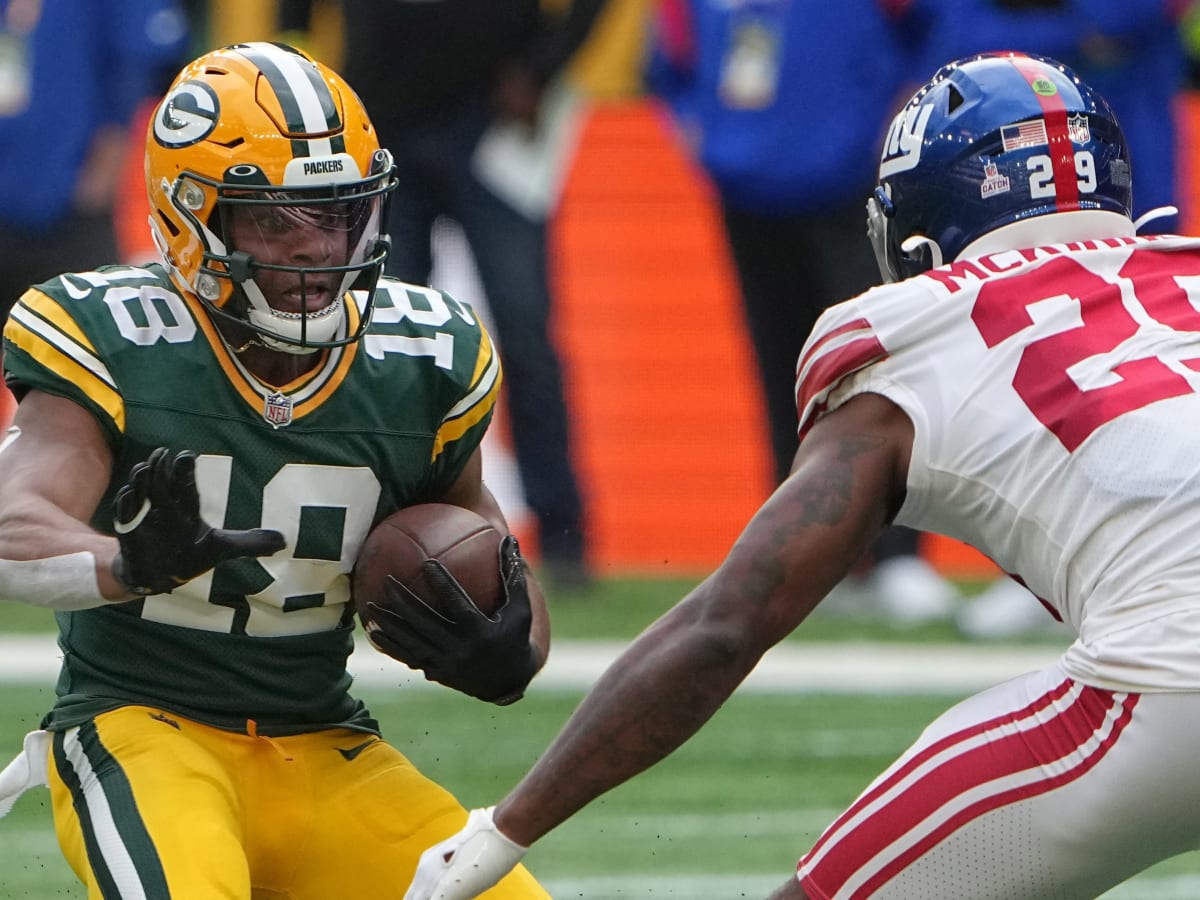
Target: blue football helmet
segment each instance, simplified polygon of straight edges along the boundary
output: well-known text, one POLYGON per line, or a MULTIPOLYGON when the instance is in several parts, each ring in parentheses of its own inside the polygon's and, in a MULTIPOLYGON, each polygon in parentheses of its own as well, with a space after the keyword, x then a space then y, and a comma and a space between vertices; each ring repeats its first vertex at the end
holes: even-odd
POLYGON ((1110 105, 1063 64, 1048 58, 1018 53, 988 53, 965 58, 942 67, 909 101, 892 122, 881 158, 878 184, 868 203, 868 230, 884 280, 898 281, 955 259, 973 240, 999 227, 1031 217, 1074 210, 1105 210, 1132 218, 1131 169, 1126 140, 1110 105))

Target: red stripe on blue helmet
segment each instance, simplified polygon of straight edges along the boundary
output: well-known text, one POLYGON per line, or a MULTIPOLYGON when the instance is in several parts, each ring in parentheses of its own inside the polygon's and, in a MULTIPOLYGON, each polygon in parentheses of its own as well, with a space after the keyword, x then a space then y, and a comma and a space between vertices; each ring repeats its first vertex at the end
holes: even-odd
POLYGON ((1080 206, 1074 151, 1067 124, 1068 114, 1065 101, 1055 82, 1049 75, 1049 67, 1037 60, 1015 54, 1010 60, 1029 84, 1041 107, 1046 128, 1055 190, 1057 211, 1077 210, 1080 206))

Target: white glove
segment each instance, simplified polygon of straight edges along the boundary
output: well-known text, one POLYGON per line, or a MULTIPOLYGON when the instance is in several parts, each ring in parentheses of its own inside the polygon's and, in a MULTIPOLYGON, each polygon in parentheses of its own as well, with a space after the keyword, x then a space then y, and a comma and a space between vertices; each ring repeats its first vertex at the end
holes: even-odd
POLYGON ((421 856, 413 880, 403 900, 470 900, 493 886, 519 863, 528 849, 514 842, 497 829, 493 820, 494 807, 471 810, 467 823, 460 832, 426 850, 421 856))
POLYGON ((32 787, 48 784, 48 769, 49 751, 53 737, 50 732, 43 730, 29 732, 24 738, 23 749, 0 773, 0 819, 8 814, 15 802, 24 792, 32 787))

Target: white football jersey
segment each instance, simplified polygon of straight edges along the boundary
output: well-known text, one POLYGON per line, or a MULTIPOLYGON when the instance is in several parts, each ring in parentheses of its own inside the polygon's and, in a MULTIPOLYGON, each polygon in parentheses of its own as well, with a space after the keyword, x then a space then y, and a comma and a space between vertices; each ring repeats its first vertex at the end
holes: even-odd
POLYGON ((821 415, 863 392, 883 394, 909 414, 915 434, 906 498, 896 522, 971 543, 1024 583, 1074 628, 1079 637, 1062 661, 1068 674, 1086 683, 1118 690, 1200 690, 1200 239, 1152 236, 1062 244, 964 259, 900 283, 884 285, 828 310, 818 322, 798 362, 797 391, 801 438, 821 415))

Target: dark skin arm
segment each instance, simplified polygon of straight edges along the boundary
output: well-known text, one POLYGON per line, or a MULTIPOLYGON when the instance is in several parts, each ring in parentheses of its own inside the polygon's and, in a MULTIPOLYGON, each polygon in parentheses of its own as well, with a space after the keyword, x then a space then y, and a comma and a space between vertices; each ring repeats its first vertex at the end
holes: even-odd
POLYGON ((113 456, 97 422, 85 409, 72 401, 39 391, 31 391, 18 406, 12 425, 20 434, 0 454, 0 483, 5 484, 0 500, 0 559, 19 560, 44 559, 85 550, 94 554, 99 588, 104 599, 118 601, 131 599, 112 574, 112 562, 119 549, 116 538, 97 533, 88 523, 110 480, 113 456))
MULTIPOLYGON (((511 533, 499 504, 482 479, 482 448, 477 448, 457 480, 444 495, 438 498, 438 502, 450 503, 473 511, 489 521, 503 536, 511 533)), ((550 630, 548 613, 543 592, 532 570, 527 569, 526 576, 532 614, 529 640, 538 653, 539 666, 545 662, 550 648, 550 630)))
POLYGON ((496 809, 495 822, 500 831, 521 845, 528 846, 595 798, 660 761, 691 737, 739 686, 767 650, 793 631, 855 564, 902 503, 912 441, 912 424, 900 409, 879 395, 861 395, 819 421, 805 438, 789 477, 755 515, 718 570, 648 629, 607 670, 539 761, 496 809))

